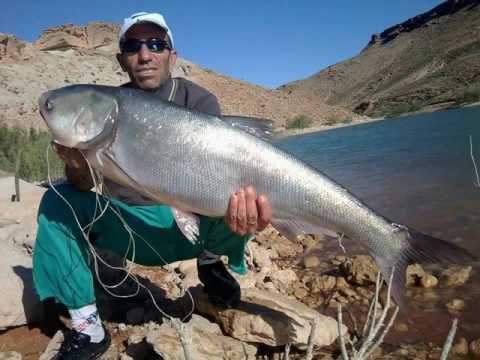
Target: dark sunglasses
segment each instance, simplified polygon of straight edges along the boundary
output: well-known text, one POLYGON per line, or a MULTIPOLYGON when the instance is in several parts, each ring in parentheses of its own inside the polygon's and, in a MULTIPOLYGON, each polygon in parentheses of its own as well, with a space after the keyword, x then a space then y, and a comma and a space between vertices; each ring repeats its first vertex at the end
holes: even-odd
POLYGON ((127 40, 123 42, 122 47, 122 53, 134 53, 138 52, 141 48, 144 43, 149 50, 153 52, 160 53, 166 49, 172 50, 167 41, 161 39, 155 38, 149 38, 145 40, 141 40, 132 38, 127 40))

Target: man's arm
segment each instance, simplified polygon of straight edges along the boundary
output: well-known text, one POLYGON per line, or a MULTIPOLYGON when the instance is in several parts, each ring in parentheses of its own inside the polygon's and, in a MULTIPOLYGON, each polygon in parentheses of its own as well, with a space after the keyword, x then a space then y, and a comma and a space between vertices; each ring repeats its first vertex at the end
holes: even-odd
POLYGON ((65 171, 68 182, 76 188, 81 191, 87 191, 91 189, 94 185, 87 163, 83 156, 78 149, 69 148, 58 144, 53 144, 53 148, 59 156, 65 163, 65 171))

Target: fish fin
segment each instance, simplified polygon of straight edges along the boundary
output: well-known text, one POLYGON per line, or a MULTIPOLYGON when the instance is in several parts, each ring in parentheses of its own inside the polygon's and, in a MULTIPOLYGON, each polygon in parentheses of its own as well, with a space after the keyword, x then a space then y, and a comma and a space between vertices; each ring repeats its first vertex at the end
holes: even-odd
POLYGON ((405 290, 406 272, 408 265, 416 263, 428 263, 459 264, 478 261, 476 257, 463 248, 445 241, 400 225, 393 224, 397 233, 401 236, 405 236, 408 246, 395 255, 393 261, 393 267, 391 259, 387 259, 374 256, 387 282, 390 277, 392 271, 394 271, 391 290, 393 298, 402 311, 407 310, 405 294, 405 290))
POLYGON ((195 214, 177 209, 173 207, 171 209, 178 227, 186 238, 194 245, 198 243, 198 237, 200 233, 200 221, 199 217, 195 214))
POLYGON ((272 222, 273 227, 277 229, 280 233, 289 239, 295 239, 298 235, 313 234, 323 234, 334 237, 338 237, 337 233, 324 227, 318 225, 314 225, 304 222, 298 220, 284 219, 273 219, 272 222))
POLYGON ((231 126, 242 130, 266 141, 270 141, 272 137, 273 127, 273 121, 264 119, 237 116, 223 115, 219 117, 223 120, 223 121, 231 126))

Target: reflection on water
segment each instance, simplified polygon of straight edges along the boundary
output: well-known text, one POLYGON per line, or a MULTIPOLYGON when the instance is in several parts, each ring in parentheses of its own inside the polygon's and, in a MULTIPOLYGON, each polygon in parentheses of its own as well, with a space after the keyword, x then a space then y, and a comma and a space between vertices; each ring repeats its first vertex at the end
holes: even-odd
MULTIPOLYGON (((470 151, 470 135, 473 141, 473 154, 480 167, 480 107, 467 108, 393 119, 287 138, 277 141, 278 145, 326 174, 347 188, 378 212, 398 223, 405 224, 418 230, 456 243, 480 257, 480 188, 475 186, 476 179, 470 151)), ((418 289, 409 290, 410 308, 409 319, 399 320, 412 323, 408 333, 401 338, 406 341, 441 339, 445 337, 452 317, 459 317, 459 335, 465 335, 470 339, 480 337, 480 314, 474 310, 480 297, 480 269, 477 264, 472 278, 461 288, 428 290, 418 289), (462 298, 466 304, 465 310, 458 314, 448 314, 445 304, 453 298, 462 298)), ((320 255, 329 256, 340 251, 335 243, 320 255)), ((347 247, 353 254, 361 250, 359 245, 348 243, 347 247)))

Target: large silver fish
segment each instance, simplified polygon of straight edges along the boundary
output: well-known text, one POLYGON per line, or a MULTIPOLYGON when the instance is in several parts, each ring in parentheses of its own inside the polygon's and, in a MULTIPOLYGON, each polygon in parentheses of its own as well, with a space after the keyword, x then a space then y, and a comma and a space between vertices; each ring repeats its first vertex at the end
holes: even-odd
POLYGON ((365 244, 387 278, 394 269, 393 294, 397 301, 401 301, 405 277, 404 271, 408 263, 426 261, 441 261, 460 262, 474 259, 467 252, 454 245, 418 232, 393 222, 378 214, 361 202, 344 188, 321 173, 261 138, 266 131, 253 120, 237 117, 217 117, 189 110, 161 100, 145 92, 133 89, 92 85, 75 85, 44 93, 40 100, 40 111, 53 135, 54 141, 65 146, 83 149, 92 166, 107 178, 131 188, 152 199, 172 206, 178 225, 190 240, 194 240, 198 232, 198 220, 194 214, 222 217, 226 212, 230 195, 242 187, 253 185, 258 193, 265 194, 271 203, 273 211, 272 225, 289 238, 299 234, 340 233, 365 244))

